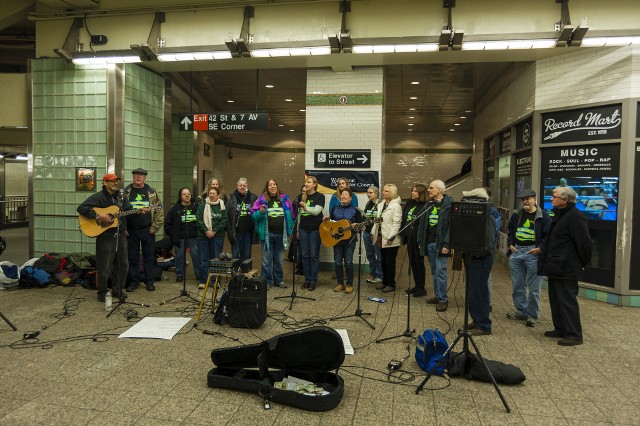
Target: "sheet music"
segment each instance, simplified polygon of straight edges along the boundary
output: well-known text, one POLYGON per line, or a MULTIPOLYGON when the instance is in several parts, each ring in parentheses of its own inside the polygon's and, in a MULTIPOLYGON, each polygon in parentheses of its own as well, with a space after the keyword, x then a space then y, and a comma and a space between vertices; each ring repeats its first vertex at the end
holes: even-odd
POLYGON ((354 355, 354 349, 350 342, 350 340, 346 329, 336 329, 336 330, 341 337, 342 339, 345 352, 345 354, 350 355, 354 355))
POLYGON ((146 317, 124 332, 118 338, 150 338, 171 340, 173 336, 179 332, 182 327, 192 319, 184 317, 146 317))

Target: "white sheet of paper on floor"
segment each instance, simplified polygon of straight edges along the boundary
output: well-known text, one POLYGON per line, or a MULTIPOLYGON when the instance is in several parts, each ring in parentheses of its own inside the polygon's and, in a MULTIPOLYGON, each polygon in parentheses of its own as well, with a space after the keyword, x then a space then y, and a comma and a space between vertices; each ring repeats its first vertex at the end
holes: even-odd
POLYGON ((336 330, 341 337, 343 342, 345 354, 348 355, 354 355, 354 349, 350 342, 350 340, 346 329, 336 329, 336 330))
POLYGON ((184 317, 146 317, 121 334, 118 338, 147 338, 171 340, 173 336, 179 332, 182 327, 192 319, 184 317))

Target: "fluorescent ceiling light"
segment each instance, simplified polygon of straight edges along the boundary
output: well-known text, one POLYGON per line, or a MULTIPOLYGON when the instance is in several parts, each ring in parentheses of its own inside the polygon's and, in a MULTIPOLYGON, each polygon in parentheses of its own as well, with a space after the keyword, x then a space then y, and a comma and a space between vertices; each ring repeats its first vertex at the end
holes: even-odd
POLYGON ((274 88, 274 86, 270 84, 268 84, 264 86, 266 87, 264 88, 274 88))
POLYGON ((396 50, 394 45, 374 45, 373 48, 373 52, 376 53, 392 53, 396 50))
POLYGON ((158 60, 162 62, 181 61, 205 60, 229 59, 233 57, 229 51, 194 51, 196 52, 172 53, 166 53, 158 54, 158 60))
POLYGON ((592 47, 615 46, 625 46, 633 44, 640 44, 640 37, 594 37, 590 38, 583 38, 581 45, 583 47, 592 47))
POLYGON ((417 100, 417 96, 412 96, 408 99, 413 100, 417 100))
POLYGON ((74 64, 81 65, 100 65, 122 63, 138 63, 143 61, 137 56, 129 55, 131 56, 121 56, 99 57, 83 57, 73 58, 72 61, 74 64))
POLYGON ((439 47, 437 43, 425 43, 421 44, 418 44, 417 47, 418 52, 434 52, 439 50, 439 47))
POLYGON ((17 160, 26 160, 24 161, 28 160, 28 156, 24 155, 19 155, 14 158, 17 160))
POLYGON ((411 85, 418 85, 421 83, 418 81, 413 81, 412 80, 411 85))
POLYGON ((373 46, 369 45, 357 45, 352 47, 352 53, 357 54, 362 54, 373 53, 373 46))
POLYGON ((416 52, 418 48, 416 44, 403 44, 401 45, 395 45, 394 47, 394 51, 398 53, 412 53, 416 52))
POLYGON ((485 44, 485 42, 463 42, 462 45, 462 50, 484 50, 485 44))
POLYGON ((393 44, 375 45, 354 45, 352 49, 352 53, 357 54, 386 53, 404 53, 427 52, 437 51, 438 47, 437 43, 422 43, 420 44, 399 44, 391 45, 393 44))
POLYGON ((489 41, 485 42, 485 50, 505 50, 510 47, 509 41, 489 41))

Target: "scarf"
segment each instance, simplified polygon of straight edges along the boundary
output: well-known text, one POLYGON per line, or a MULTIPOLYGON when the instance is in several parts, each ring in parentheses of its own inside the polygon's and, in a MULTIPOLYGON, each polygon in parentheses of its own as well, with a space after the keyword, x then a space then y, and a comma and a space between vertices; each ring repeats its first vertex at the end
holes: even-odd
POLYGON ((207 230, 212 231, 212 226, 211 205, 219 205, 221 210, 225 210, 224 202, 220 197, 215 203, 208 198, 205 199, 206 203, 204 208, 203 219, 207 230))

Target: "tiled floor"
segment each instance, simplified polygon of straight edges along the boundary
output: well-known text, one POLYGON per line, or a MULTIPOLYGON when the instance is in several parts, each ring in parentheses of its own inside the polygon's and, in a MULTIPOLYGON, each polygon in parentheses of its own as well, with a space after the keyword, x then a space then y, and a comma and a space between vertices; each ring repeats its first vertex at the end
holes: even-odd
MULTIPOLYGON (((260 329, 248 330, 215 326, 209 314, 195 327, 192 319, 173 340, 118 339, 118 335, 138 320, 127 316, 194 316, 197 305, 182 301, 161 305, 162 301, 178 295, 182 287, 170 272, 153 293, 140 289, 129 295, 131 300, 151 304, 149 308, 126 305, 106 319, 103 305, 96 300, 95 293, 81 288, 52 287, 44 289, 0 291, 0 310, 19 328, 16 333, 0 319, 0 381, 3 392, 0 402, 0 424, 64 424, 215 424, 367 424, 421 425, 426 424, 516 424, 535 425, 564 424, 640 424, 640 336, 636 330, 640 322, 640 309, 614 306, 590 300, 580 299, 585 344, 577 347, 561 347, 541 334, 550 327, 547 293, 543 291, 542 316, 536 328, 527 328, 523 322, 506 320, 506 314, 511 308, 510 273, 501 265, 495 265, 493 276, 493 335, 475 338, 485 358, 514 364, 523 370, 528 379, 519 386, 500 386, 512 411, 508 415, 492 385, 454 378, 449 381, 435 376, 419 396, 413 392, 424 377, 414 361, 415 343, 404 337, 377 344, 375 339, 400 334, 406 329, 406 277, 401 275, 396 295, 385 295, 387 303, 368 302, 365 297, 381 295, 366 283, 362 287, 362 308, 376 327, 374 331, 357 317, 328 322, 330 317, 355 313, 356 296, 332 292, 331 272, 322 272, 319 289, 312 293, 300 289, 300 294, 317 298, 315 302, 297 299, 289 311, 287 299, 275 301, 274 296, 290 295, 292 289, 271 288, 268 295, 271 316, 260 329), (230 338, 249 344, 288 331, 279 321, 286 313, 288 322, 316 319, 336 328, 346 328, 357 353, 346 358, 340 373, 345 381, 345 395, 337 409, 323 413, 308 412, 277 404, 266 412, 258 395, 208 388, 205 375, 213 366, 209 353, 215 348, 239 344, 230 338), (406 357, 402 368, 410 373, 388 379, 387 362, 406 357), (23 332, 41 330, 37 340, 22 341, 23 332), (220 332, 218 336, 203 335, 202 330, 220 332)), ((461 274, 450 274, 450 303, 448 312, 440 315, 422 299, 412 299, 410 326, 418 331, 438 327, 451 343, 463 319, 462 301, 464 284, 461 274)), ((404 250, 398 254, 398 271, 407 271, 404 250)), ((291 263, 286 263, 286 283, 291 284, 291 263)), ((188 290, 197 293, 195 281, 188 281, 188 290)))

